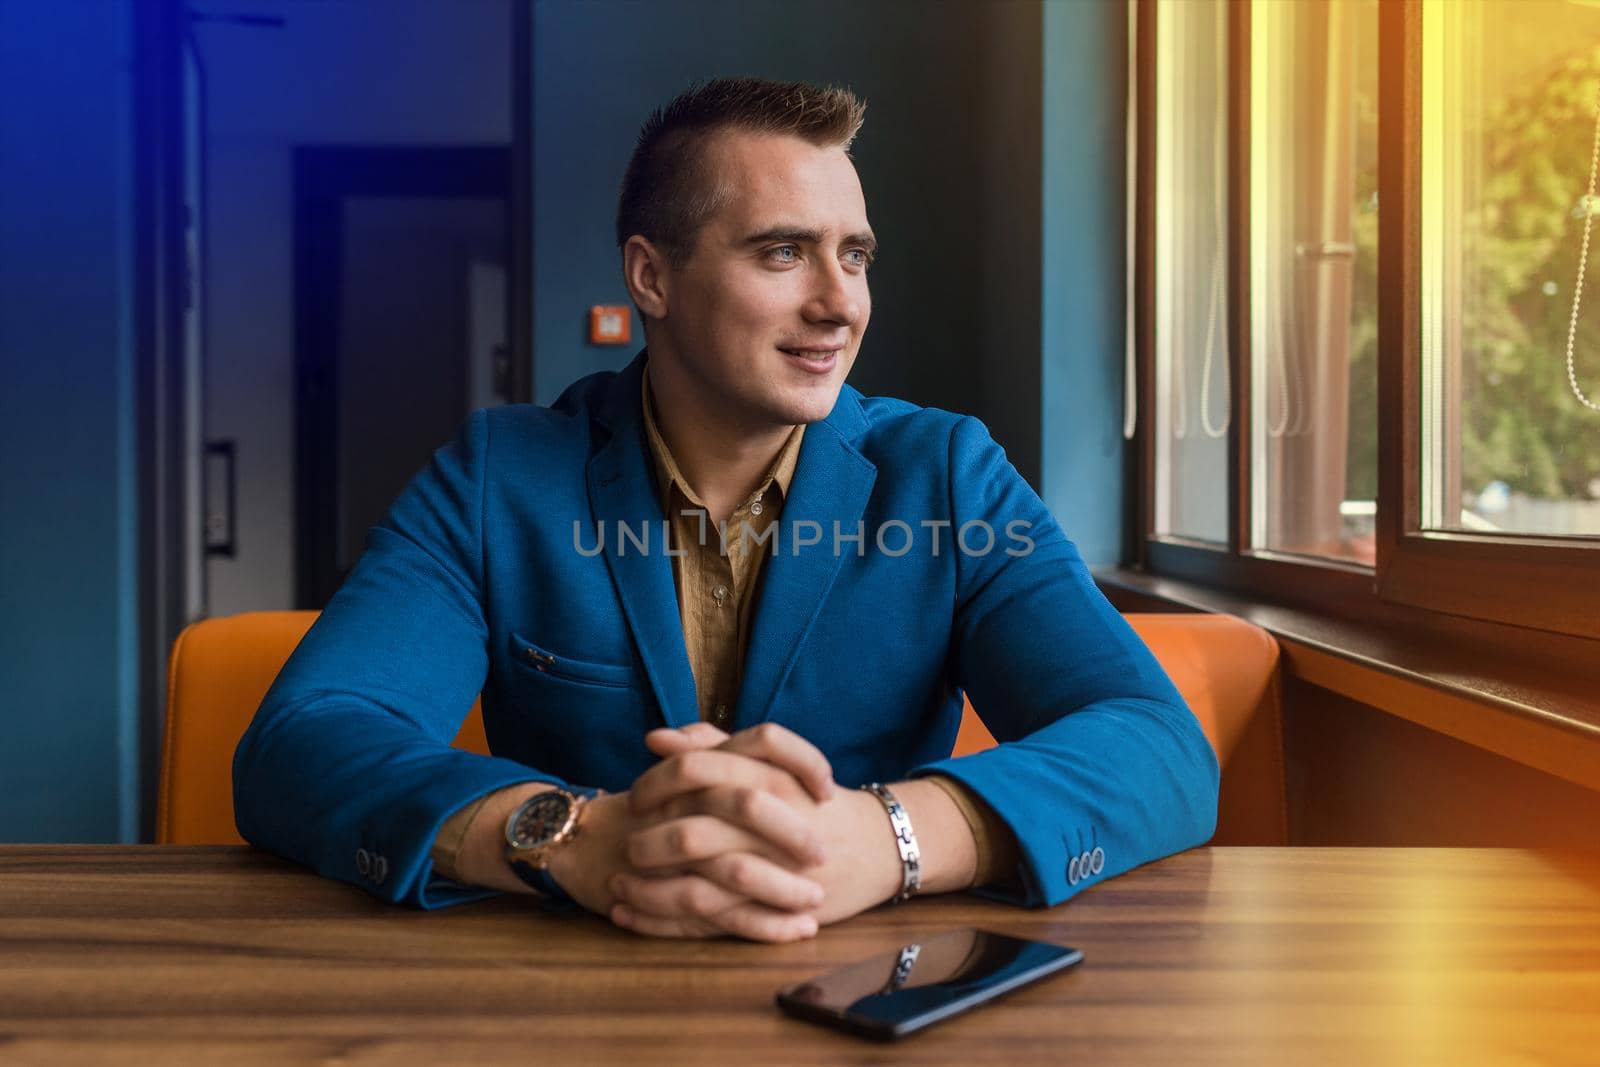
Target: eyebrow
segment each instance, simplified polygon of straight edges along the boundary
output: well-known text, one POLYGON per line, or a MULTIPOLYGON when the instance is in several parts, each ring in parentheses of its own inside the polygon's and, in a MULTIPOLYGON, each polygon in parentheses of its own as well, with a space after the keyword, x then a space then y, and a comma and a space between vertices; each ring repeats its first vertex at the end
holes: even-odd
MULTIPOLYGON (((822 244, 825 238, 824 231, 801 227, 779 226, 745 237, 741 243, 746 246, 750 246, 777 241, 787 241, 801 243, 822 244)), ((840 243, 850 246, 858 246, 864 249, 871 255, 876 255, 878 248, 878 241, 869 231, 847 235, 840 243)))

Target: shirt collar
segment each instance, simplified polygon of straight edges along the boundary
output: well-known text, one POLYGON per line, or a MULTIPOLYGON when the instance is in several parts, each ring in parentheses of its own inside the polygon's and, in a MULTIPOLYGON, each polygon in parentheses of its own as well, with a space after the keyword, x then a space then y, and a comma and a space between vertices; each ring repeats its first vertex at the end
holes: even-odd
MULTIPOLYGON (((646 433, 652 455, 659 493, 664 505, 668 498, 674 485, 690 504, 699 508, 707 507, 688 484, 660 433, 654 417, 653 398, 649 382, 648 363, 641 374, 641 402, 646 433)), ((795 427, 774 461, 766 476, 749 499, 753 500, 765 494, 769 487, 776 486, 781 498, 787 497, 797 465, 801 444, 806 427, 802 424, 795 427)))

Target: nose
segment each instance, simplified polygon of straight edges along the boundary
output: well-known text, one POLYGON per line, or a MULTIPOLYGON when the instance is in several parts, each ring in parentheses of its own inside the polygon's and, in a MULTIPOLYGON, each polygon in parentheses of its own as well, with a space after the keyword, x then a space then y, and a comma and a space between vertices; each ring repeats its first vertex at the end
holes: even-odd
POLYGON ((865 276, 848 274, 842 264, 826 263, 816 275, 815 289, 803 308, 803 315, 809 322, 853 327, 861 320, 866 299, 865 276))

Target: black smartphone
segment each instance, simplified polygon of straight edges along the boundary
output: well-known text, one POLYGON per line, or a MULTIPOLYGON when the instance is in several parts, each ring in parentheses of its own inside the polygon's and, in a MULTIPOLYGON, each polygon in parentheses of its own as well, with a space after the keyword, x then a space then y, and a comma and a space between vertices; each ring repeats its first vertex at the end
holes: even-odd
POLYGON ((777 1006, 791 1016, 883 1041, 903 1037, 1048 975, 1080 963, 1084 957, 1078 949, 971 928, 962 928, 937 934, 778 991, 777 1006))

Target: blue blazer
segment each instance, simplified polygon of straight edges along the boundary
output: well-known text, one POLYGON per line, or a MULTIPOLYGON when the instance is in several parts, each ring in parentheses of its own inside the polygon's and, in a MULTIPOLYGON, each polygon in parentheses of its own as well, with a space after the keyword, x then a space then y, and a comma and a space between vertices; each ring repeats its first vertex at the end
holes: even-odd
MULTIPOLYGON (((428 908, 491 895, 433 875, 429 848, 445 818, 477 797, 526 780, 621 792, 655 761, 642 740, 649 729, 695 722, 698 708, 640 407, 643 352, 625 369, 580 379, 550 409, 521 405, 478 411, 405 490, 369 537, 365 553, 278 677, 236 751, 233 777, 237 828, 249 842, 391 900, 428 908), (490 758, 450 747, 480 690, 490 758)), ((846 384, 830 416, 808 428, 759 591, 732 729, 775 721, 809 739, 826 755, 843 787, 939 772, 961 780, 1007 822, 1021 846, 1016 889, 989 889, 983 895, 1027 905, 1054 905, 1090 884, 1205 841, 1213 834, 1220 769, 1197 721, 1144 644, 1098 591, 1078 553, 978 419, 861 394, 846 384), (984 752, 951 759, 966 691, 999 745, 984 752)))

